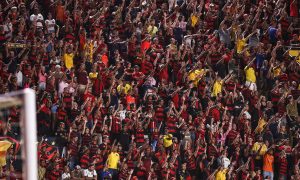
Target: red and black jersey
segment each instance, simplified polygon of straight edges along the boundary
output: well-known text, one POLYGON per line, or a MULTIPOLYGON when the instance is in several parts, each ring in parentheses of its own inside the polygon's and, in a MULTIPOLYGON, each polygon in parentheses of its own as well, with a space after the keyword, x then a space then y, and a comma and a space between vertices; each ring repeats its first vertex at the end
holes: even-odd
POLYGON ((167 176, 167 172, 169 169, 169 175, 168 176, 169 178, 167 179, 172 179, 176 178, 176 173, 177 175, 176 170, 174 167, 172 168, 169 167, 168 169, 162 169, 164 170, 160 173, 162 173, 162 177, 166 178, 167 176))
POLYGON ((42 62, 44 66, 46 66, 50 64, 50 59, 47 53, 44 53, 42 56, 42 62))
POLYGON ((50 128, 51 118, 51 112, 49 108, 45 106, 40 110, 40 112, 38 114, 38 125, 42 125, 41 126, 50 128))
POLYGON ((135 165, 133 160, 127 160, 127 163, 128 169, 134 169, 135 165))
POLYGON ((217 148, 212 145, 209 145, 207 151, 208 157, 217 157, 218 153, 217 149, 215 149, 217 148))
POLYGON ((75 130, 73 130, 70 135, 70 139, 72 139, 76 137, 79 137, 79 133, 75 130))
POLYGON ((93 143, 92 141, 89 147, 91 156, 94 156, 99 148, 100 148, 97 142, 98 141, 93 140, 93 143))
POLYGON ((129 176, 129 172, 128 169, 124 169, 124 167, 120 172, 118 178, 121 180, 127 180, 129 176))
POLYGON ((138 179, 147 179, 147 174, 148 174, 144 166, 137 168, 136 177, 137 175, 138 179))
POLYGON ((77 157, 78 155, 79 146, 78 148, 78 142, 73 142, 73 141, 68 145, 68 149, 70 150, 70 156, 73 157, 77 157))
POLYGON ((102 118, 98 117, 96 117, 95 115, 94 120, 98 120, 98 121, 94 130, 94 133, 101 133, 102 128, 103 126, 103 122, 102 118))
POLYGON ((177 131, 177 124, 176 123, 177 121, 175 117, 168 117, 167 120, 166 125, 167 123, 168 132, 172 134, 175 134, 177 131))
POLYGON ((159 106, 155 109, 155 113, 154 116, 156 121, 158 122, 162 122, 165 118, 164 107, 160 106, 159 106))
POLYGON ((234 109, 234 100, 231 98, 229 98, 225 100, 225 103, 228 109, 228 111, 233 111, 234 109))
POLYGON ((62 158, 58 158, 58 157, 54 159, 54 162, 57 163, 55 164, 59 166, 59 171, 62 172, 63 171, 65 166, 66 166, 66 161, 67 163, 66 159, 62 158))
POLYGON ((187 165, 187 169, 191 171, 196 170, 196 165, 197 167, 196 161, 196 157, 195 159, 194 155, 192 155, 188 157, 187 162, 188 162, 187 165))
POLYGON ((200 155, 201 155, 205 152, 206 148, 201 146, 199 146, 197 154, 198 158, 199 156, 200 155))
POLYGON ((197 140, 199 138, 204 139, 205 137, 205 129, 200 129, 202 130, 197 130, 196 133, 197 140))
POLYGON ((274 106, 275 104, 277 106, 278 103, 281 97, 281 94, 278 92, 271 92, 271 100, 274 106))
POLYGON ((101 93, 103 93, 104 88, 104 84, 102 80, 98 78, 96 78, 93 83, 92 89, 93 95, 96 95, 94 96, 99 97, 101 93))
POLYGON ((57 119, 58 123, 62 122, 65 123, 66 121, 65 122, 67 115, 67 113, 63 108, 59 108, 57 112, 57 119))
POLYGON ((95 170, 97 171, 101 171, 104 167, 104 163, 105 163, 103 158, 101 154, 95 154, 97 155, 93 156, 93 160, 95 161, 95 170))
POLYGON ((81 158, 80 159, 80 165, 82 169, 87 169, 91 161, 91 160, 88 154, 83 154, 81 158))
POLYGON ((82 146, 87 146, 88 148, 91 141, 92 141, 92 137, 90 133, 88 134, 86 134, 86 133, 82 135, 82 146))
POLYGON ((72 108, 72 95, 73 94, 64 92, 63 97, 63 102, 65 106, 65 108, 70 109, 72 108))
POLYGON ((206 84, 205 80, 203 80, 201 79, 198 83, 198 93, 202 96, 206 95, 205 94, 205 90, 206 84))
POLYGON ((287 74, 284 73, 278 76, 278 80, 281 82, 287 82, 289 79, 287 74))
POLYGON ((185 110, 183 110, 180 115, 180 117, 186 120, 188 120, 189 115, 187 111, 185 110))
POLYGON ((279 157, 279 163, 278 161, 279 167, 279 174, 283 175, 287 175, 288 165, 287 158, 285 157, 279 157))
POLYGON ((145 142, 144 135, 144 130, 142 129, 137 129, 135 135, 135 139, 136 143, 144 143, 145 142))
POLYGON ((146 75, 149 75, 153 69, 154 68, 152 63, 146 60, 145 60, 141 62, 141 72, 146 75))
POLYGON ((61 171, 57 170, 53 169, 55 170, 50 171, 47 176, 47 179, 52 180, 56 180, 61 178, 61 171))
POLYGON ((213 65, 215 65, 220 59, 221 61, 222 55, 220 53, 216 52, 210 55, 211 63, 213 65))
POLYGON ((228 139, 226 139, 228 143, 229 144, 230 144, 234 141, 238 134, 238 132, 233 130, 232 130, 228 133, 227 138, 228 139))
POLYGON ((112 119, 112 130, 110 130, 114 133, 120 133, 122 128, 121 122, 120 118, 114 117, 112 119))

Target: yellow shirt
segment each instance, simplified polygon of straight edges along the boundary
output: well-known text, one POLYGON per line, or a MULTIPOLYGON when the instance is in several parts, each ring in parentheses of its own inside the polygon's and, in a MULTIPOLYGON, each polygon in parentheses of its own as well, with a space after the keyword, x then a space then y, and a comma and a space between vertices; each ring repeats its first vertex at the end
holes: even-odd
POLYGON ((267 150, 267 146, 263 143, 257 142, 253 145, 252 150, 254 153, 257 153, 261 146, 261 149, 259 153, 258 152, 258 156, 256 156, 256 159, 261 159, 264 154, 265 154, 267 150))
POLYGON ((273 68, 273 72, 274 76, 275 77, 279 76, 281 72, 281 68, 279 67, 277 68, 273 68))
POLYGON ((266 126, 266 121, 262 118, 260 118, 258 122, 258 125, 255 130, 255 133, 261 133, 263 131, 265 124, 266 126))
POLYGON ((201 75, 205 73, 204 69, 197 69, 191 72, 190 73, 188 77, 190 81, 193 81, 195 87, 196 86, 197 86, 200 79, 201 79, 201 75))
POLYGON ((74 66, 73 63, 74 54, 72 52, 71 54, 65 53, 63 56, 64 62, 67 69, 70 69, 74 66))
POLYGON ((246 42, 245 38, 241 39, 238 39, 236 43, 237 49, 237 53, 240 54, 243 50, 246 44, 246 42))
POLYGON ((97 78, 98 74, 97 72, 90 72, 89 74, 89 78, 92 79, 93 79, 97 78))
POLYGON ((222 169, 224 170, 219 170, 216 174, 215 180, 226 180, 226 175, 228 170, 226 169, 222 169))
POLYGON ((163 143, 164 147, 170 147, 171 146, 173 142, 172 141, 172 135, 164 135, 163 139, 163 143))
POLYGON ((157 33, 158 29, 156 26, 150 26, 152 25, 148 26, 147 31, 151 36, 153 36, 157 33))
POLYGON ((196 27, 194 26, 196 25, 198 21, 198 17, 196 15, 192 15, 191 18, 191 23, 192 27, 196 27))
POLYGON ((122 93, 123 92, 126 96, 128 93, 130 89, 131 91, 131 87, 132 88, 130 84, 126 84, 125 86, 118 85, 117 88, 118 93, 122 93))
POLYGON ((216 97, 218 94, 222 92, 222 89, 223 81, 215 81, 214 86, 213 84, 213 88, 212 97, 216 97))
POLYGON ((6 165, 6 160, 7 150, 11 147, 12 143, 8 141, 4 140, 5 141, 0 141, 0 167, 2 167, 6 165))
POLYGON ((300 55, 299 58, 298 55, 299 55, 300 51, 298 50, 289 50, 289 55, 293 57, 297 57, 298 57, 297 59, 296 60, 297 63, 300 64, 300 55))
POLYGON ((112 169, 116 169, 118 168, 118 164, 120 160, 120 157, 118 153, 112 152, 111 152, 108 157, 107 159, 108 167, 108 168, 112 169))
POLYGON ((252 83, 256 83, 256 78, 255 71, 252 67, 248 67, 250 68, 245 69, 246 79, 246 81, 248 81, 252 83))

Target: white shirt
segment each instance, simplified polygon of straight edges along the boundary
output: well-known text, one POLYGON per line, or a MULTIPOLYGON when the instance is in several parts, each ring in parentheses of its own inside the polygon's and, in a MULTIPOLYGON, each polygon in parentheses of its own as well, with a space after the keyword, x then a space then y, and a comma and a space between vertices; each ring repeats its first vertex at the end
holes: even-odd
POLYGON ((12 27, 13 29, 12 23, 9 23, 4 25, 4 30, 6 34, 5 37, 8 38, 12 36, 12 29, 13 31, 12 27))
POLYGON ((66 179, 70 179, 71 177, 70 173, 63 173, 62 176, 62 180, 66 179))
POLYGON ((121 110, 123 111, 119 111, 120 115, 120 119, 121 121, 125 119, 126 115, 126 110, 121 110))
POLYGON ((63 81, 62 80, 59 84, 59 92, 58 92, 60 96, 64 91, 64 88, 68 87, 69 84, 63 81))
POLYGON ((39 15, 32 14, 30 17, 30 21, 37 21, 37 22, 36 26, 39 27, 43 27, 43 24, 40 22, 44 21, 43 15, 41 14, 37 14, 39 15))
POLYGON ((20 87, 22 87, 23 83, 23 75, 21 71, 20 71, 15 74, 17 78, 17 85, 20 87))
POLYGON ((95 170, 91 171, 89 169, 85 169, 84 172, 84 177, 87 177, 92 178, 96 176, 97 176, 97 174, 95 170))

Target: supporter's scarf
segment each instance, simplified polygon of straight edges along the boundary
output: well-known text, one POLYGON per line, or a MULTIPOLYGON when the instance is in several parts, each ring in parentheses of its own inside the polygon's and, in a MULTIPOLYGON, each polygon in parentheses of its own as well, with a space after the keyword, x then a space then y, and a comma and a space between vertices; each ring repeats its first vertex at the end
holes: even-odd
POLYGON ((42 150, 45 146, 46 148, 46 153, 45 151, 46 155, 46 160, 50 160, 57 154, 57 150, 56 147, 51 145, 46 142, 43 142, 39 147, 39 153, 41 152, 41 148, 42 150))

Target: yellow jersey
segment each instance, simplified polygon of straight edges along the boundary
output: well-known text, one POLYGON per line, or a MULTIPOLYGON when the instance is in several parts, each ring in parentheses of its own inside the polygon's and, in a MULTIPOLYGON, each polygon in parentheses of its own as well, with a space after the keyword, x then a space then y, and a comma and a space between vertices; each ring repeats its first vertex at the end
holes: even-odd
POLYGON ((119 94, 123 92, 126 96, 127 95, 130 89, 131 91, 132 88, 130 84, 125 84, 125 86, 118 85, 117 88, 117 90, 119 94))
POLYGON ((120 156, 119 154, 115 152, 111 152, 108 157, 107 160, 108 168, 111 169, 116 169, 118 168, 118 164, 120 160, 120 156))
POLYGON ((192 81, 193 81, 194 86, 197 86, 199 81, 199 79, 200 81, 202 77, 201 75, 205 73, 205 70, 203 69, 197 69, 191 72, 190 73, 188 77, 189 80, 192 81))
POLYGON ((251 67, 247 68, 245 68, 246 80, 247 81, 251 82, 252 83, 256 83, 256 77, 255 70, 251 67))
POLYGON ((92 79, 93 79, 97 78, 98 74, 97 72, 90 72, 89 74, 89 78, 92 79))
POLYGON ((150 26, 152 25, 148 26, 147 31, 152 37, 158 32, 158 28, 155 26, 150 26))
POLYGON ((194 25, 196 25, 198 21, 198 17, 196 15, 192 15, 191 18, 191 26, 194 27, 196 26, 194 25))
POLYGON ((170 134, 168 135, 164 135, 163 139, 163 143, 164 147, 169 147, 173 144, 172 139, 173 136, 170 134))
POLYGON ((260 118, 258 122, 258 124, 255 130, 255 133, 259 133, 259 134, 263 131, 264 127, 267 123, 266 122, 263 118, 260 118))
POLYGON ((236 49, 238 54, 239 54, 243 51, 246 44, 246 39, 244 38, 242 39, 238 39, 236 43, 236 47, 238 47, 236 49))
POLYGON ((254 153, 257 153, 260 148, 260 150, 258 154, 258 156, 256 156, 256 159, 261 159, 263 155, 267 152, 267 146, 263 143, 257 142, 253 145, 252 150, 254 153))
POLYGON ((212 97, 216 97, 218 94, 222 92, 222 88, 223 82, 222 80, 220 81, 215 81, 214 86, 213 84, 213 88, 212 97))
POLYGON ((64 62, 67 69, 70 69, 74 67, 73 61, 74 57, 74 55, 72 52, 71 54, 65 53, 63 56, 64 62))
POLYGON ((226 175, 228 171, 227 169, 222 169, 224 170, 219 170, 216 174, 215 180, 226 180, 226 175))

